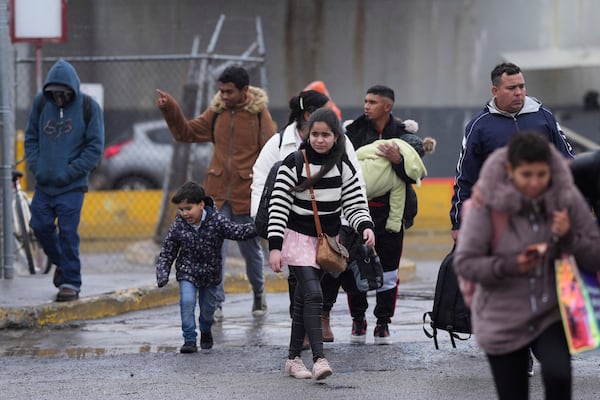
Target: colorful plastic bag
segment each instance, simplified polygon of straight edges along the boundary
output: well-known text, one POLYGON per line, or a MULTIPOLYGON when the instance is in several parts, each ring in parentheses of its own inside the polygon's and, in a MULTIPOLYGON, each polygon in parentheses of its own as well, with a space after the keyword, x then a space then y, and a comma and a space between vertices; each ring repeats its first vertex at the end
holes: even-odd
POLYGON ((564 253, 555 260, 555 267, 558 301, 568 345, 571 355, 597 348, 600 344, 600 334, 598 320, 600 313, 600 288, 598 279, 596 274, 591 274, 578 270, 574 256, 564 253), (593 306, 596 305, 596 312, 593 306))

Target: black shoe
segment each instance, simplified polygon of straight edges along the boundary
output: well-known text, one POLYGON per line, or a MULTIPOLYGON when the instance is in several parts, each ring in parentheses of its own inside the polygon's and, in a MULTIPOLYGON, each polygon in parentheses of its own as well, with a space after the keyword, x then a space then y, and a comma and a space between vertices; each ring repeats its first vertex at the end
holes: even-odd
POLYGON ((391 340, 389 330, 388 324, 387 323, 385 324, 378 324, 375 326, 374 333, 374 343, 377 345, 386 345, 391 344, 391 340))
POLYGON ((188 341, 190 342, 185 342, 183 346, 180 348, 180 352, 183 353, 195 353, 198 351, 196 343, 194 342, 188 341))
POLYGON ((209 332, 201 332, 201 338, 200 343, 201 349, 205 350, 212 349, 213 345, 213 339, 212 334, 209 330, 209 332))
POLYGON ((53 283, 55 287, 59 288, 62 282, 61 281, 62 275, 61 277, 61 272, 58 266, 56 266, 53 277, 53 283))
POLYGON ((350 343, 359 344, 364 344, 366 341, 366 335, 367 323, 364 318, 354 318, 353 320, 351 336, 350 343))
POLYGON ((267 306, 264 292, 259 294, 255 294, 254 297, 252 309, 252 315, 255 317, 260 317, 264 316, 267 312, 268 307, 267 306))
POLYGON ((65 302, 77 300, 79 296, 79 292, 73 289, 65 287, 61 287, 57 295, 56 300, 58 302, 65 302))

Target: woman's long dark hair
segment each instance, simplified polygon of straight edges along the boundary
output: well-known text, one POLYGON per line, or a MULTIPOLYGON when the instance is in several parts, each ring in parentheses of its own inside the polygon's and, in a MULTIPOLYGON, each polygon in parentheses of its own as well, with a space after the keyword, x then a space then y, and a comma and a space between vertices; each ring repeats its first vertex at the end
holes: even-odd
MULTIPOLYGON (((336 165, 340 164, 341 159, 345 153, 345 144, 346 138, 341 128, 340 122, 334 111, 328 108, 320 108, 312 113, 308 122, 310 132, 315 122, 322 122, 326 123, 333 133, 336 139, 334 145, 327 156, 327 160, 317 174, 311 174, 311 178, 306 180, 292 189, 294 192, 301 192, 312 186, 317 182, 336 165)), ((302 149, 309 146, 310 134, 300 148, 302 149)))
POLYGON ((311 114, 316 110, 322 107, 331 100, 326 95, 314 90, 308 90, 306 91, 302 91, 299 95, 292 97, 289 101, 289 108, 290 110, 288 120, 288 125, 296 122, 299 129, 303 128, 306 122, 304 119, 304 113, 307 112, 311 114))

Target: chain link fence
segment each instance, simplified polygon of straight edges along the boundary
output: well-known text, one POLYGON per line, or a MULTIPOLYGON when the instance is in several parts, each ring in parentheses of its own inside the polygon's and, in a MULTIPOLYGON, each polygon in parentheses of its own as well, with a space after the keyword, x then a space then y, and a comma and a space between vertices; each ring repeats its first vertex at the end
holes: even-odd
MULTIPOLYGON (((120 270, 153 265, 162 236, 159 231, 159 219, 173 220, 175 210, 168 204, 172 190, 188 178, 202 182, 205 169, 212 155, 212 144, 193 144, 189 162, 171 162, 172 148, 183 144, 175 144, 155 103, 157 88, 167 91, 179 101, 184 111, 184 92, 191 89, 198 91, 197 102, 203 102, 203 106, 187 112, 189 119, 208 105, 217 88, 215 82, 222 68, 216 66, 204 76, 205 85, 198 84, 201 56, 179 56, 65 57, 76 68, 83 84, 101 84, 103 91, 103 107, 105 126, 105 153, 99 167, 92 173, 90 191, 86 196, 80 224, 82 268, 102 268, 106 270, 120 270), (155 168, 160 164, 161 180, 140 182, 147 172, 140 170, 127 172, 130 179, 138 178, 138 184, 120 186, 118 181, 109 182, 103 171, 104 164, 108 162, 107 156, 123 150, 128 145, 127 157, 132 164, 155 168), (185 170, 175 182, 168 179, 171 166, 178 164, 185 170), (161 207, 166 204, 166 213, 161 207), (201 151, 193 150, 197 146, 201 151)), ((33 98, 37 91, 35 83, 35 63, 30 60, 18 60, 16 66, 16 130, 25 130, 33 98)), ((262 73, 255 63, 250 63, 251 82, 259 82, 262 73)), ((43 63, 43 78, 56 59, 47 58, 43 63)), ((33 190, 33 179, 28 175, 27 190, 33 190)), ((229 246, 230 251, 237 251, 237 246, 229 246)), ((17 158, 20 153, 17 141, 17 158)), ((127 169, 125 165, 115 167, 127 169)))

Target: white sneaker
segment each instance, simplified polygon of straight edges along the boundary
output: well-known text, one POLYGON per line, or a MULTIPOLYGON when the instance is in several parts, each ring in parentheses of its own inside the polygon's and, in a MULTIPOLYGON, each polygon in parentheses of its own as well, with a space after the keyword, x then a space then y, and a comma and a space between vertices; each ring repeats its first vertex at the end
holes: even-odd
POLYGON ((298 379, 310 379, 312 376, 311 372, 308 370, 300 357, 296 357, 292 360, 287 358, 285 365, 285 373, 288 375, 298 379))
POLYGON ((315 380, 321 380, 326 378, 332 374, 332 370, 328 362, 325 358, 320 358, 314 363, 313 368, 312 375, 315 380))
POLYGON ((214 314, 214 322, 222 322, 224 318, 222 307, 221 305, 217 305, 214 314))

